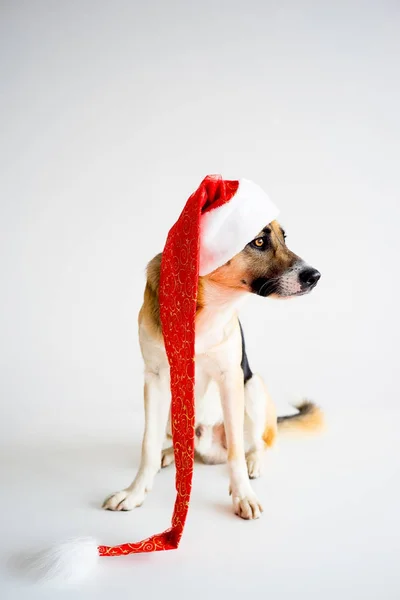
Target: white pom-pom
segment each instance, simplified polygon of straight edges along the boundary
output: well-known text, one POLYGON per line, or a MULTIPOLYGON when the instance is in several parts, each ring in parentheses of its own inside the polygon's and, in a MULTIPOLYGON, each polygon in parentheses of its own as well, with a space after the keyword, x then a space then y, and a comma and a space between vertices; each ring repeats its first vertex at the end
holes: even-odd
POLYGON ((27 561, 28 570, 31 576, 42 583, 53 583, 61 585, 81 582, 90 575, 95 568, 99 557, 98 548, 98 543, 93 538, 87 537, 67 540, 53 547, 47 549, 38 553, 27 561))

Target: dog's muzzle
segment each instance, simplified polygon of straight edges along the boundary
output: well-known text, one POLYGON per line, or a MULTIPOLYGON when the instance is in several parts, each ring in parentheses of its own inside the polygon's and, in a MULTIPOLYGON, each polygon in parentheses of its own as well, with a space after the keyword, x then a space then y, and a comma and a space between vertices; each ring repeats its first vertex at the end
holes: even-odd
POLYGON ((302 261, 298 261, 295 265, 279 276, 271 278, 257 278, 252 284, 252 291, 257 294, 264 297, 271 296, 286 298, 304 295, 310 292, 317 284, 321 276, 320 272, 306 264, 302 261))

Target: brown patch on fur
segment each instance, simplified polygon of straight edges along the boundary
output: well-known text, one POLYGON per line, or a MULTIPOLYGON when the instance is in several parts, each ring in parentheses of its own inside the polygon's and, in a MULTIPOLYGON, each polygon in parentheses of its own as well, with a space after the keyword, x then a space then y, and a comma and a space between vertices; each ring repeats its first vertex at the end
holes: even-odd
POLYGON ((292 432, 296 431, 307 432, 318 432, 322 430, 324 426, 324 417, 320 408, 312 402, 305 399, 297 408, 298 412, 297 414, 278 417, 278 427, 279 433, 288 431, 292 432))
POLYGON ((144 323, 148 331, 155 337, 162 337, 158 295, 161 263, 162 254, 160 253, 153 258, 149 263, 147 267, 147 280, 144 293, 144 299, 142 307, 139 313, 139 323, 144 323))
POLYGON ((199 276, 198 286, 197 301, 196 310, 196 314, 198 314, 204 307, 206 302, 205 301, 205 283, 203 278, 199 276))
POLYGON ((244 250, 234 257, 227 263, 223 265, 211 273, 204 277, 204 281, 209 281, 216 284, 222 285, 233 290, 237 290, 248 291, 248 285, 242 281, 247 277, 249 268, 248 261, 244 255, 244 250))
POLYGON ((228 462, 234 461, 234 460, 238 458, 238 452, 236 448, 236 446, 231 446, 233 447, 229 448, 227 458, 228 462))
POLYGON ((162 253, 158 253, 148 264, 147 269, 147 281, 152 290, 158 292, 161 264, 162 257, 162 253))
MULTIPOLYGON (((147 280, 144 293, 144 299, 143 304, 139 313, 139 322, 144 323, 148 331, 156 337, 160 337, 162 334, 159 306, 159 287, 162 252, 153 258, 148 264, 147 269, 147 280)), ((196 312, 198 313, 205 307, 205 291, 204 293, 205 283, 204 278, 200 277, 198 283, 198 291, 196 312)))
POLYGON ((267 426, 263 434, 262 438, 264 442, 267 447, 272 447, 274 444, 276 440, 277 435, 277 431, 276 427, 273 427, 267 426))

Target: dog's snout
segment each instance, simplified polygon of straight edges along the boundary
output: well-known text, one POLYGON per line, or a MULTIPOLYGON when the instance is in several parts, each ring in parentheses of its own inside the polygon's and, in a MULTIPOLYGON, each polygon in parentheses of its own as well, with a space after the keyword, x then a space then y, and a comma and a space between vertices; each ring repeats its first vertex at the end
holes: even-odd
POLYGON ((299 279, 301 283, 303 288, 309 288, 315 286, 321 277, 321 273, 317 270, 313 268, 306 268, 299 273, 299 279))

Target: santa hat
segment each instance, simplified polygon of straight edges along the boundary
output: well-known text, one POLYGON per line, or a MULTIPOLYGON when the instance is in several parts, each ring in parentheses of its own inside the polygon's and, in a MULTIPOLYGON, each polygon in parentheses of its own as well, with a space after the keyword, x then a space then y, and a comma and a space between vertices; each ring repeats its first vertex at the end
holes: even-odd
POLYGON ((176 469, 176 489, 177 493, 171 526, 162 533, 154 535, 144 541, 113 546, 104 546, 89 538, 71 540, 36 556, 31 566, 44 580, 75 581, 83 578, 95 565, 99 556, 114 556, 174 549, 179 545, 188 511, 191 490, 194 459, 195 400, 194 396, 195 376, 195 322, 198 282, 199 275, 206 275, 224 264, 241 250, 258 234, 261 229, 277 217, 279 211, 258 185, 245 179, 237 181, 224 180, 218 175, 208 175, 202 182, 199 187, 189 198, 178 220, 169 232, 162 257, 159 290, 160 315, 165 346, 170 368, 171 396, 171 420, 176 469))

